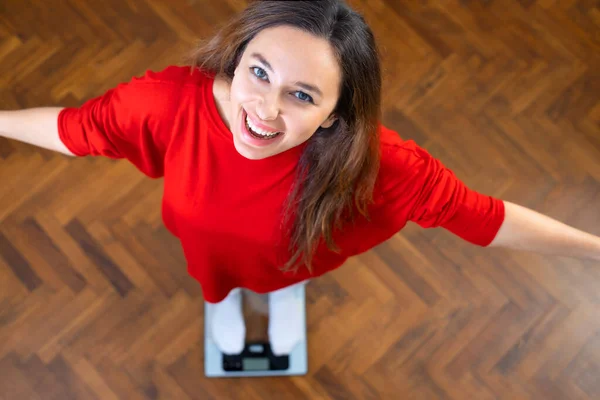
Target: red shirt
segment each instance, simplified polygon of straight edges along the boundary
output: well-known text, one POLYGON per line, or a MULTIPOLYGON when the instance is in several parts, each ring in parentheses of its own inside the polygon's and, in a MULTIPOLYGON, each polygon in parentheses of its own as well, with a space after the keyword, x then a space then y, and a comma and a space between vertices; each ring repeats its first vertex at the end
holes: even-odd
POLYGON ((403 141, 396 132, 381 126, 381 166, 374 194, 375 202, 370 208, 371 222, 360 216, 354 225, 333 236, 341 250, 339 254, 329 251, 324 244, 319 247, 313 263, 313 275, 304 267, 295 275, 281 272, 279 268, 289 259, 288 240, 280 225, 282 209, 293 182, 298 161, 305 144, 262 160, 248 160, 236 151, 231 134, 218 113, 212 91, 213 79, 197 70, 190 74, 189 67, 171 66, 160 72, 147 72, 144 76, 118 86, 76 108, 66 108, 59 114, 58 125, 61 140, 77 156, 101 156, 127 159, 146 175, 153 178, 164 177, 162 216, 166 227, 181 241, 189 274, 200 282, 206 302, 219 302, 235 287, 244 287, 259 293, 269 292, 309 278, 321 275, 342 265, 348 257, 361 253, 390 238, 411 221, 423 227, 443 227, 471 243, 485 247, 494 239, 504 219, 503 201, 471 191, 447 168, 411 140, 403 141))

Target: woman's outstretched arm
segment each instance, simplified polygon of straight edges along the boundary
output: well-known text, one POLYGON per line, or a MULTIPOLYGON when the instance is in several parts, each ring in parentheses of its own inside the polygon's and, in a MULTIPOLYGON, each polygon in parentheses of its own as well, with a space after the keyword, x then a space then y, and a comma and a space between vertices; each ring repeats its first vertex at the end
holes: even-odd
POLYGON ((0 136, 16 140, 72 156, 73 155, 62 142, 59 137, 57 122, 58 122, 58 116, 62 108, 58 107, 42 107, 12 111, 0 111, 0 136))
POLYGON ((537 212, 510 202, 504 201, 505 207, 505 219, 490 247, 503 247, 512 249, 536 252, 542 254, 564 256, 600 261, 600 237, 576 229, 537 212))

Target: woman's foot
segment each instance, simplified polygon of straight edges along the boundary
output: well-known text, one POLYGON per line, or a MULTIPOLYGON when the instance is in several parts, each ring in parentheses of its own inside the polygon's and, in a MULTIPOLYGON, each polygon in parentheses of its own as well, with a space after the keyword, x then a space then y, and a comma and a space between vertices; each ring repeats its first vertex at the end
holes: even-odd
POLYGON ((211 328, 212 328, 212 338, 221 352, 228 355, 241 353, 244 350, 246 330, 242 307, 242 295, 240 287, 231 291, 226 298, 219 303, 211 304, 213 308, 211 328))
POLYGON ((271 348, 275 355, 282 355, 289 354, 295 346, 305 338, 304 324, 303 323, 304 311, 302 307, 301 299, 296 294, 296 285, 294 285, 269 293, 269 336, 271 348))

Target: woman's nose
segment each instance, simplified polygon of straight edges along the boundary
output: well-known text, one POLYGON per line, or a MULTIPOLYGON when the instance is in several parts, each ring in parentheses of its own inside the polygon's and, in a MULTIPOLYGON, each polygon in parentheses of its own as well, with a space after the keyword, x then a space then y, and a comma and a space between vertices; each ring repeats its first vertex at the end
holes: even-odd
POLYGON ((257 116, 263 120, 272 120, 276 119, 279 113, 279 107, 277 94, 269 93, 264 95, 258 105, 256 112, 257 112, 257 116))

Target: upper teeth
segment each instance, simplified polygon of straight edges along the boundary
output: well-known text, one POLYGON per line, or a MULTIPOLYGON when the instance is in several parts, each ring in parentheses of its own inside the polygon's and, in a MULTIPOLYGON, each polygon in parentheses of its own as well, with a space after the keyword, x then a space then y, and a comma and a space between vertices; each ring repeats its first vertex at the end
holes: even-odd
POLYGON ((254 132, 264 136, 273 136, 277 134, 279 132, 269 132, 259 128, 254 125, 248 116, 246 117, 246 121, 249 126, 254 132))

